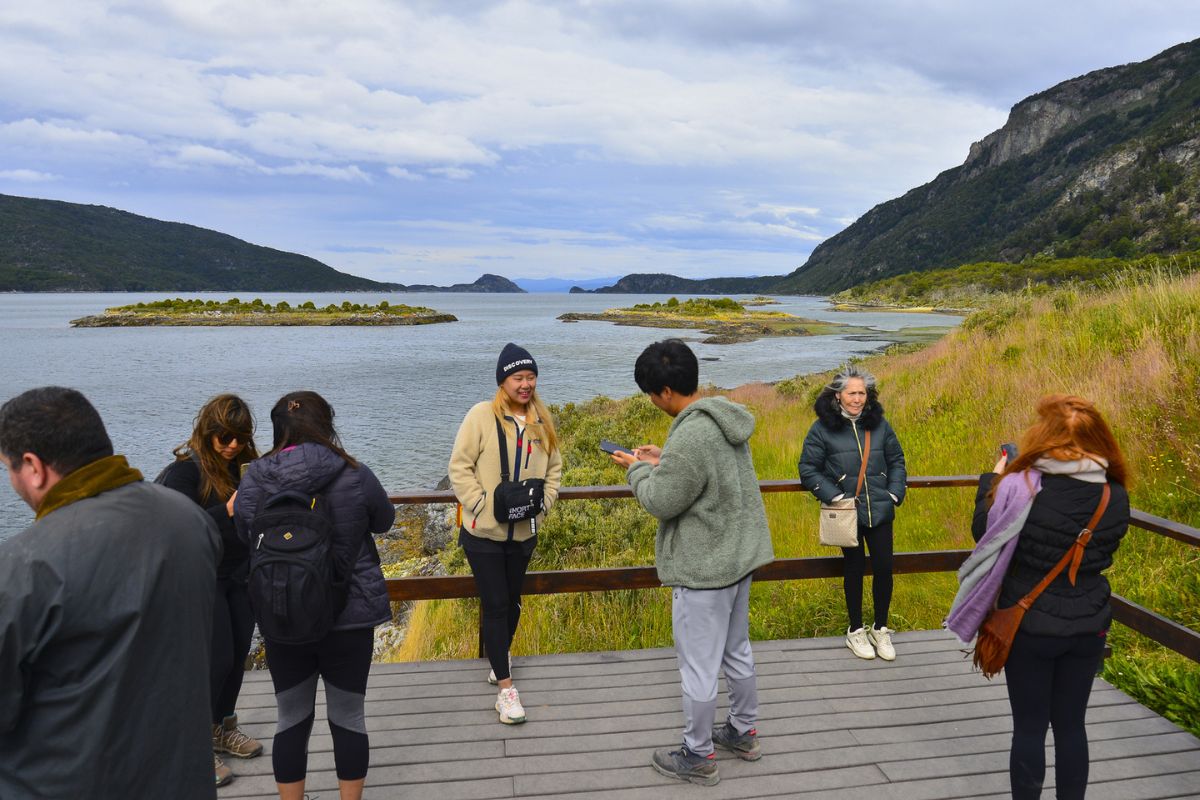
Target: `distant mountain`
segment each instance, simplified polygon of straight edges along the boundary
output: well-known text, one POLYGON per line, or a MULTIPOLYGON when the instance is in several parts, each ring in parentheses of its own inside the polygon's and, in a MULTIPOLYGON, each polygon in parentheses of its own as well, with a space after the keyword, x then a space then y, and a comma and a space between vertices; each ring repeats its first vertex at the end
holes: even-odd
MULTIPOLYGON (((744 293, 766 293, 781 280, 783 276, 718 278, 706 279, 687 279, 668 274, 653 273, 649 274, 633 274, 622 277, 613 285, 594 289, 592 293, 609 294, 719 294, 744 293)), ((574 287, 571 293, 578 293, 574 287)))
POLYGON ((471 284, 457 284, 447 287, 441 287, 430 285, 417 284, 405 286, 396 284, 396 291, 419 292, 463 292, 486 293, 525 293, 525 290, 507 278, 491 274, 485 274, 471 284))
POLYGON ((582 289, 592 289, 613 284, 620 278, 616 277, 605 277, 580 280, 573 280, 553 278, 543 279, 515 278, 514 282, 528 292, 567 292, 574 287, 578 287, 582 289))
POLYGON ((313 258, 251 244, 222 233, 186 224, 160 221, 107 207, 12 196, 0 194, 0 291, 214 291, 251 290, 274 291, 388 291, 394 286, 343 273, 313 258))
POLYGON ((819 245, 803 266, 786 277, 775 290, 790 293, 827 293, 897 274, 986 261, 1018 262, 1031 257, 1122 257, 1200 249, 1200 39, 1174 47, 1147 61, 1095 71, 1027 98, 1014 106, 1004 127, 973 145, 965 162, 900 197, 875 207, 846 229, 819 245))

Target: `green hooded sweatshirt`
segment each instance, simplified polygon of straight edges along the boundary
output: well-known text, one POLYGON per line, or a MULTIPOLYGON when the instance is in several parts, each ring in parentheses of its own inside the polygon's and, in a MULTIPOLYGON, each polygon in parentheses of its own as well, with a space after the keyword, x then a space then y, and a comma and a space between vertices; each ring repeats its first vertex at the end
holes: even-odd
POLYGON ((756 421, 744 407, 718 396, 699 399, 685 408, 671 424, 658 467, 641 461, 629 466, 627 477, 641 506, 660 521, 656 542, 656 568, 663 585, 712 590, 732 585, 757 568, 772 561, 774 556, 766 515, 748 443, 756 421))

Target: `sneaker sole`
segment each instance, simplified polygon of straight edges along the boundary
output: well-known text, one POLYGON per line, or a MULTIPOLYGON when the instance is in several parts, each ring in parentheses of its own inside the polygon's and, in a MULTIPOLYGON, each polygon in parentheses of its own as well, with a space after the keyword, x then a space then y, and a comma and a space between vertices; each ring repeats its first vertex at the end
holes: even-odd
POLYGON ((263 754, 263 748, 261 745, 258 749, 250 753, 245 754, 226 749, 218 749, 214 748, 214 752, 229 755, 229 756, 241 759, 250 759, 258 757, 263 754))
POLYGON ((499 721, 504 724, 513 725, 522 724, 526 721, 526 717, 522 716, 518 718, 514 717, 507 717, 501 712, 499 708, 495 708, 499 716, 499 721))
POLYGON ((652 760, 651 764, 655 771, 664 776, 685 782, 689 782, 704 786, 713 786, 718 784, 720 779, 718 773, 711 776, 689 775, 682 775, 665 769, 656 762, 652 760))
POLYGON ((871 655, 861 655, 857 652, 854 649, 849 642, 845 642, 847 647, 856 657, 866 660, 870 660, 875 659, 876 655, 873 651, 871 655))
POLYGON ((714 746, 718 748, 732 753, 742 760, 751 762, 759 760, 763 757, 761 750, 749 751, 745 751, 734 748, 728 747, 718 744, 714 740, 714 746))
POLYGON ((215 780, 215 787, 221 787, 226 786, 234 781, 235 775, 232 774, 221 780, 215 780))

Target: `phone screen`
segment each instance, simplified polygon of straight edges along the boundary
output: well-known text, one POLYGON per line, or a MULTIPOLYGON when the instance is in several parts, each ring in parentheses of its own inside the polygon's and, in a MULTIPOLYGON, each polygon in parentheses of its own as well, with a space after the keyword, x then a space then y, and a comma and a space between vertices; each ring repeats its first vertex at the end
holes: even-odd
POLYGON ((602 440, 599 446, 602 451, 609 453, 621 452, 633 455, 631 450, 608 440, 602 440))

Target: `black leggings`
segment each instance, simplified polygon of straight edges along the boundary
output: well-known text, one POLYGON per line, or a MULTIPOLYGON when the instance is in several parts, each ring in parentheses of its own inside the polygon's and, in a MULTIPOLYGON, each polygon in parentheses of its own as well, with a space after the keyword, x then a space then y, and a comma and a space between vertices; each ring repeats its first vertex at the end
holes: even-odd
POLYGON ((1045 772, 1045 740, 1048 725, 1054 730, 1056 795, 1059 800, 1084 799, 1088 779, 1089 761, 1085 717, 1089 697, 1106 641, 1104 633, 1061 637, 1031 635, 1018 631, 1004 669, 1013 720, 1013 733, 1010 757, 1010 780, 1013 800, 1038 799, 1041 795, 1045 772))
POLYGON ((521 593, 524 577, 533 552, 525 553, 519 543, 506 543, 503 553, 465 552, 473 573, 482 606, 481 633, 491 667, 499 681, 510 677, 508 653, 518 625, 521 609, 521 593))
POLYGON ((245 673, 245 661, 250 645, 255 623, 245 583, 237 580, 218 579, 213 621, 212 652, 210 671, 210 689, 212 724, 217 725, 234 713, 245 673))
POLYGON ((364 701, 374 642, 373 628, 331 632, 316 644, 288 645, 266 641, 268 665, 275 690, 278 713, 277 730, 273 741, 272 764, 277 783, 291 783, 305 779, 307 765, 307 746, 314 720, 318 675, 324 680, 328 723, 332 738, 336 771, 339 780, 358 780, 366 777, 369 759, 369 743, 365 724, 364 701))
POLYGON ((844 564, 844 579, 843 584, 850 629, 855 631, 863 626, 862 600, 865 565, 864 543, 869 553, 873 573, 872 588, 875 628, 886 627, 893 587, 893 522, 889 521, 870 528, 860 525, 858 529, 859 543, 856 548, 843 548, 844 564))

